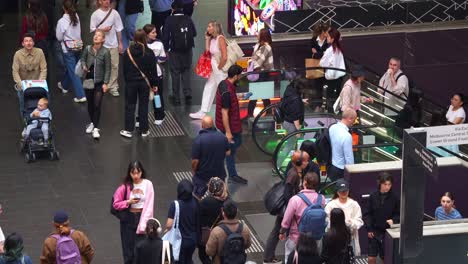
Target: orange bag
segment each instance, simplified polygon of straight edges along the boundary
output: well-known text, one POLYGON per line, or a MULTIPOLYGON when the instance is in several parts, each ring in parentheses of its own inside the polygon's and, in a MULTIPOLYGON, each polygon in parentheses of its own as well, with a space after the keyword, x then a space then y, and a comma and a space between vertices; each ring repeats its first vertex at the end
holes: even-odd
POLYGON ((199 58, 198 62, 195 68, 195 73, 200 76, 204 78, 209 78, 212 71, 211 62, 211 56, 209 52, 205 51, 199 58))

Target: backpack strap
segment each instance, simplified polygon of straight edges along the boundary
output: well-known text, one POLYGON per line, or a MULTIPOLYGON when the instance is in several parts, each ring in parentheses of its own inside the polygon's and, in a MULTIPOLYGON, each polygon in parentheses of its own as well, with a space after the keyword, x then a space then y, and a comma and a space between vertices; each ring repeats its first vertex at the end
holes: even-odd
POLYGON ((321 207, 322 201, 322 195, 318 193, 317 194, 317 199, 315 203, 313 204, 316 205, 317 205, 321 207))
POLYGON ((237 233, 241 234, 243 229, 243 223, 241 222, 239 222, 239 225, 237 231, 236 229, 236 233, 237 233))
POLYGON ((311 206, 312 204, 308 198, 303 194, 305 193, 298 193, 300 194, 296 194, 308 205, 306 206, 311 206))
POLYGON ((405 75, 402 71, 395 79, 395 81, 398 81, 399 78, 403 76, 405 76, 405 75))
POLYGON ((228 236, 232 234, 232 231, 224 224, 222 224, 218 226, 226 233, 227 237, 228 236))

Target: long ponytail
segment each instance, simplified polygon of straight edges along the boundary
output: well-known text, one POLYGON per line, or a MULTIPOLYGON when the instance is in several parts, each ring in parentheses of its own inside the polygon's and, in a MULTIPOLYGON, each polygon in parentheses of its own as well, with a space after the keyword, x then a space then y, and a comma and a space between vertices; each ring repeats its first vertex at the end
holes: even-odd
POLYGON ((70 20, 70 25, 75 26, 79 23, 77 12, 74 4, 72 0, 64 0, 63 3, 63 8, 65 9, 69 16, 71 21, 70 20))

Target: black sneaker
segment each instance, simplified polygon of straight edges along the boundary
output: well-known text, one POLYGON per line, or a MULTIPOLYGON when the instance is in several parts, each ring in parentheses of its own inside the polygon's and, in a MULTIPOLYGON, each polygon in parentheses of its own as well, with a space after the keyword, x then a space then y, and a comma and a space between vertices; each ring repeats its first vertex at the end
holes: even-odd
POLYGON ((228 182, 231 183, 248 184, 248 180, 237 175, 235 176, 231 176, 228 178, 228 182))

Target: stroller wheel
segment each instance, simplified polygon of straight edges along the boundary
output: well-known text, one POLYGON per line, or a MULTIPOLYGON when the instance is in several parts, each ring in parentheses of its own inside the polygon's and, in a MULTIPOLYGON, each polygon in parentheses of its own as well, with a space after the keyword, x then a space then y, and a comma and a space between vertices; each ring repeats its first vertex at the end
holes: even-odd
POLYGON ((24 153, 24 141, 22 140, 20 141, 19 141, 18 145, 18 149, 20 153, 24 153))
POLYGON ((36 154, 35 153, 31 153, 31 159, 32 161, 36 161, 36 154))
POLYGON ((54 153, 54 158, 55 160, 59 160, 60 158, 59 153, 60 152, 56 151, 54 153))
POLYGON ((54 151, 50 151, 49 154, 49 160, 53 161, 55 158, 55 156, 54 151))

